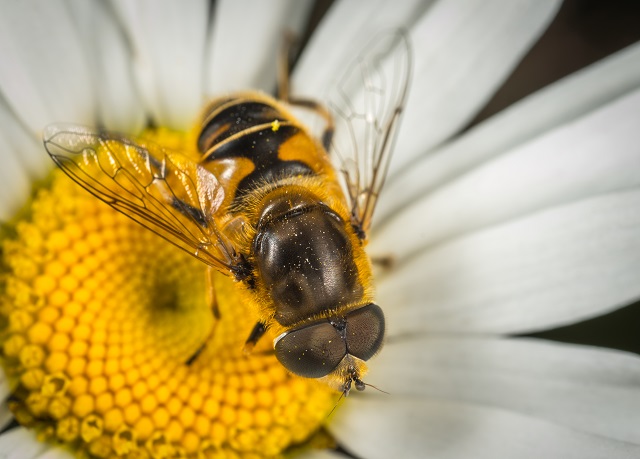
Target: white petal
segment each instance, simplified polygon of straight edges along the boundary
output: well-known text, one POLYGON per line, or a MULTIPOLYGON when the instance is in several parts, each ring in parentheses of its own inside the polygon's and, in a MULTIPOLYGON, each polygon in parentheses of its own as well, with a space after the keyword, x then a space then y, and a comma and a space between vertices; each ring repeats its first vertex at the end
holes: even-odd
POLYGON ((87 123, 95 122, 95 111, 94 90, 89 69, 80 44, 80 39, 65 2, 58 0, 34 2, 0 2, 0 80, 0 89, 14 112, 33 134, 39 133, 46 124, 57 121, 87 123))
POLYGON ((75 456, 68 451, 64 449, 58 448, 51 448, 45 452, 37 457, 37 459, 73 459, 75 456))
POLYGON ((4 406, 3 405, 5 404, 0 404, 0 431, 10 424, 13 419, 13 416, 11 412, 4 406))
POLYGON ((45 444, 37 440, 35 432, 19 427, 0 435, 0 450, 2 459, 34 459, 48 448, 45 444))
POLYGON ((378 32, 383 29, 404 27, 425 14, 432 2, 428 1, 412 0, 397 2, 389 2, 382 0, 363 2, 355 0, 345 0, 334 3, 312 36, 294 71, 292 84, 294 94, 317 98, 324 96, 328 86, 333 82, 360 49, 378 32))
POLYGON ((640 454, 640 446, 634 445, 583 433, 515 413, 484 406, 479 406, 440 400, 426 400, 413 397, 390 397, 385 398, 379 397, 362 397, 349 400, 338 414, 336 421, 330 424, 330 430, 342 445, 358 457, 365 457, 369 459, 387 458, 478 459, 512 458, 523 459, 568 459, 637 458, 640 454))
POLYGON ((348 459, 347 456, 341 454, 333 451, 327 450, 323 450, 321 451, 309 451, 299 456, 302 459, 348 459))
POLYGON ((124 24, 134 49, 134 57, 133 66, 138 88, 146 106, 158 124, 178 129, 184 129, 191 126, 203 103, 203 85, 204 67, 203 60, 209 15, 209 2, 205 0, 197 0, 186 2, 177 2, 170 0, 114 0, 114 5, 124 24))
POLYGON ((538 1, 522 0, 505 3, 499 0, 478 3, 472 0, 446 0, 434 3, 430 8, 410 2, 368 2, 366 6, 359 2, 341 2, 321 25, 319 32, 306 51, 294 76, 294 93, 317 98, 323 96, 326 88, 340 75, 345 65, 363 45, 381 28, 397 26, 408 26, 414 50, 415 63, 412 84, 391 169, 391 173, 447 138, 465 125, 487 101, 506 78, 553 18, 559 6, 558 0, 538 1), (346 24, 344 17, 355 18, 346 24))
POLYGON ((289 0, 279 0, 266 2, 261 0, 224 0, 216 3, 212 32, 209 41, 205 85, 208 95, 215 96, 222 92, 251 89, 259 89, 270 92, 275 89, 277 72, 277 62, 282 45, 285 31, 290 31, 299 36, 304 26, 313 3, 309 1, 289 0))
POLYGON ((389 343, 373 365, 368 382, 391 392, 392 396, 413 396, 443 400, 450 400, 508 410, 589 433, 640 444, 640 432, 637 428, 640 423, 640 356, 611 350, 563 344, 538 340, 489 338, 435 337, 420 337, 389 343))
MULTIPOLYGON (((17 161, 25 169, 17 174, 24 175, 24 171, 27 171, 31 179, 43 178, 46 172, 50 170, 51 165, 47 159, 45 151, 41 141, 21 123, 17 120, 14 114, 9 108, 4 100, 0 96, 0 135, 11 148, 2 150, 2 161, 6 161, 13 162, 17 161)), ((4 190, 11 190, 11 188, 5 186, 4 190)), ((7 170, 11 171, 11 166, 7 166, 7 170)))
MULTIPOLYGON (((381 222, 400 207, 450 181, 482 163, 494 158, 544 132, 582 116, 640 86, 640 44, 636 44, 591 66, 569 76, 535 93, 480 124, 458 139, 415 162, 393 180, 388 181, 376 211, 377 220, 381 222)), ((405 132, 405 136, 412 136, 411 132, 405 132)))
POLYGON ((3 370, 0 370, 0 403, 6 399, 6 398, 9 394, 9 383, 5 375, 3 370))
POLYGON ((481 228, 552 206, 596 195, 640 185, 640 90, 636 90, 597 110, 528 142, 436 190, 393 217, 375 232, 371 247, 372 253, 393 249, 393 254, 400 260, 421 247, 431 246, 481 228))
POLYGON ((464 127, 486 103, 505 80, 553 19, 560 5, 559 1, 534 1, 526 0, 506 2, 499 0, 481 2, 456 0, 436 3, 430 12, 411 31, 416 50, 416 62, 414 80, 396 146, 397 151, 390 169, 391 176, 397 170, 464 127))
POLYGON ((390 336, 410 332, 438 331, 490 333, 520 333, 567 324, 611 311, 640 297, 640 284, 636 281, 640 268, 640 190, 614 193, 541 212, 520 220, 483 230, 419 254, 379 283, 379 302, 387 311, 390 336))
POLYGON ((0 222, 9 220, 14 214, 26 201, 30 192, 30 179, 27 172, 24 167, 20 162, 18 156, 13 150, 7 139, 3 132, 0 132, 0 151, 3 152, 2 165, 0 168, 0 182, 2 185, 2 191, 0 194, 0 222))
POLYGON ((145 113, 140 99, 135 88, 131 66, 132 56, 120 27, 111 9, 103 2, 87 2, 83 0, 72 0, 72 12, 81 37, 81 43, 84 48, 96 87, 100 124, 108 129, 120 132, 135 133, 141 129, 145 121, 145 113))
POLYGON ((8 407, 6 403, 6 400, 10 392, 9 388, 9 384, 2 370, 0 370, 0 430, 4 429, 10 422, 14 418, 8 407))

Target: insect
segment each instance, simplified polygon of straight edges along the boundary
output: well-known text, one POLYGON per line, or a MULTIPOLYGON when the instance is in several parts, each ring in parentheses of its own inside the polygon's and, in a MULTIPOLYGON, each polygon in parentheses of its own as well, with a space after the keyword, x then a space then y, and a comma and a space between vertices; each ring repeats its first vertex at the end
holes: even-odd
POLYGON ((295 117, 285 103, 258 92, 237 93, 214 100, 203 113, 197 142, 199 161, 146 141, 90 128, 58 124, 45 129, 44 146, 57 165, 77 183, 118 210, 215 269, 235 279, 239 288, 246 289, 254 300, 260 318, 246 341, 249 349, 271 328, 275 331, 274 352, 281 364, 294 374, 309 378, 319 378, 347 396, 353 384, 358 391, 366 388, 362 378, 367 371, 366 362, 382 348, 386 322, 381 308, 374 302, 371 263, 364 250, 376 203, 385 179, 410 80, 411 54, 407 35, 398 31, 379 35, 352 62, 328 94, 328 109, 306 100, 288 102, 322 114, 329 122, 320 143, 295 117))

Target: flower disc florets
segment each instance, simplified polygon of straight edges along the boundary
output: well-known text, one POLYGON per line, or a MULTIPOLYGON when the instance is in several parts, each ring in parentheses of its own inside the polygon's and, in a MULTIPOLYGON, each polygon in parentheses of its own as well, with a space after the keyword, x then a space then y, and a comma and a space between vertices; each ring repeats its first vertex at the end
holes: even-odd
MULTIPOLYGON (((0 293, 0 338, 3 366, 12 384, 11 408, 20 424, 36 428, 44 439, 67 445, 80 456, 111 457, 276 457, 293 444, 304 441, 317 431, 336 401, 334 393, 321 384, 290 375, 269 351, 270 339, 266 336, 252 355, 243 355, 243 344, 255 322, 252 308, 233 281, 221 275, 214 276, 214 291, 221 318, 213 319, 205 265, 102 203, 56 170, 48 186, 38 190, 27 214, 9 227, 11 235, 2 240, 2 289, 0 293), (198 357, 190 365, 186 362, 199 351, 198 357)), ((186 138, 163 131, 149 133, 156 143, 183 146, 186 138)))

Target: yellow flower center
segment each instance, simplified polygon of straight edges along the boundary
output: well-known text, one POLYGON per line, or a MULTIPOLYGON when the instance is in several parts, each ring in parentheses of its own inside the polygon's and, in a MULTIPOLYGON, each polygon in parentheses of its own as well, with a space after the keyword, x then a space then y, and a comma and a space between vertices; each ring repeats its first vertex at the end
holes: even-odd
MULTIPOLYGON (((2 241, 2 287, 0 291, 0 341, 4 368, 12 384, 11 408, 20 424, 35 427, 44 439, 66 444, 81 456, 112 457, 276 457, 292 446, 305 441, 318 431, 337 400, 333 391, 316 381, 300 378, 288 373, 271 353, 272 336, 265 336, 250 356, 243 353, 243 344, 257 319, 232 280, 222 275, 214 275, 212 283, 221 318, 215 320, 210 305, 212 295, 204 265, 96 199, 56 170, 48 187, 39 190, 26 216, 12 226, 12 234, 2 241)), ((187 137, 159 130, 146 134, 157 143, 175 146, 188 146, 187 137)))

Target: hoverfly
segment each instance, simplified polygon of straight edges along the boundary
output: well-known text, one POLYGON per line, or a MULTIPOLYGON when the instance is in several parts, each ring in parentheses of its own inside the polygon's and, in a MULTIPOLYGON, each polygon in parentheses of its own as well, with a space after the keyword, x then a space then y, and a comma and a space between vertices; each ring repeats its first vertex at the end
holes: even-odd
POLYGON ((258 92, 237 93, 213 100, 203 113, 196 146, 201 155, 197 162, 180 153, 141 140, 83 127, 64 125, 49 126, 44 133, 44 146, 57 165, 77 183, 108 204, 215 269, 231 277, 254 298, 259 319, 246 343, 250 349, 270 327, 275 331, 274 349, 277 359, 292 373, 309 378, 319 378, 347 396, 352 385, 363 391, 366 362, 382 348, 386 322, 381 308, 374 303, 371 265, 364 249, 374 209, 385 178, 401 115, 406 101, 411 67, 411 54, 408 39, 402 31, 378 35, 353 61, 328 95, 328 109, 307 100, 289 102, 322 113, 329 122, 320 143, 292 114, 284 103, 258 92))

